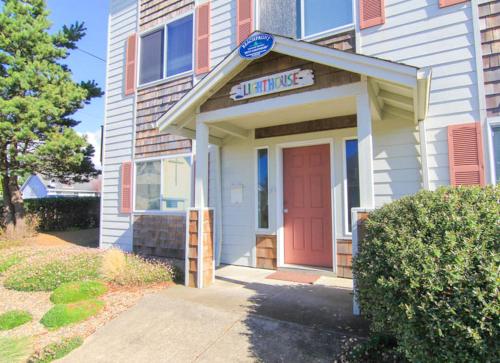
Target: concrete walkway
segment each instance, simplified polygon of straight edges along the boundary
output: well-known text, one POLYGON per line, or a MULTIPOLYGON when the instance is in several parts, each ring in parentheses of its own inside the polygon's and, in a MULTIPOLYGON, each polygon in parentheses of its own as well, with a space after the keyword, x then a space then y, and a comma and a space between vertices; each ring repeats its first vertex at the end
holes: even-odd
POLYGON ((102 328, 86 340, 83 346, 68 356, 63 362, 288 362, 332 362, 339 353, 345 341, 351 336, 363 336, 366 332, 366 322, 351 315, 352 303, 351 281, 323 276, 315 285, 304 285, 265 279, 271 271, 228 266, 218 270, 216 284, 201 291, 177 286, 146 297, 136 306, 102 328))

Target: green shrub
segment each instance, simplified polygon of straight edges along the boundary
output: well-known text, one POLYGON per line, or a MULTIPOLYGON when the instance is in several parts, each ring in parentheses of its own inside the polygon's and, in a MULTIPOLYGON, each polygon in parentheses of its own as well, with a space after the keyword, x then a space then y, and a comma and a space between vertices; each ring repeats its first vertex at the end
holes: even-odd
POLYGON ((25 362, 30 353, 32 349, 32 342, 30 338, 26 337, 20 338, 0 337, 0 363, 18 363, 25 362))
POLYGON ((65 304, 89 299, 98 297, 102 295, 107 292, 107 288, 102 282, 96 281, 82 281, 80 282, 74 282, 66 283, 61 285, 51 294, 50 299, 54 304, 65 304))
POLYGON ((408 362, 397 349, 397 340, 393 337, 385 335, 374 335, 366 341, 360 343, 348 351, 346 359, 342 360, 343 362, 354 363, 403 363, 408 362))
POLYGON ((24 206, 27 214, 37 221, 39 231, 62 231, 74 228, 81 229, 96 228, 99 226, 100 214, 100 198, 92 197, 86 198, 53 198, 31 199, 24 201, 24 206))
POLYGON ((85 280, 94 280, 98 278, 101 258, 97 254, 81 253, 82 254, 57 257, 59 256, 47 256, 52 259, 36 261, 29 265, 23 264, 16 268, 10 270, 4 284, 5 288, 21 291, 52 291, 64 283, 85 280))
POLYGON ((56 305, 47 312, 41 319, 41 324, 50 329, 56 329, 71 324, 83 321, 99 313, 104 307, 104 302, 96 300, 87 300, 69 304, 62 304, 56 305))
POLYGON ((49 363, 55 360, 62 358, 83 344, 83 339, 80 337, 73 337, 71 338, 67 338, 58 343, 53 343, 46 346, 41 351, 36 353, 29 358, 28 363, 49 363))
POLYGON ((0 331, 5 330, 10 330, 27 323, 32 320, 32 315, 26 311, 13 310, 2 314, 0 314, 0 331))
POLYGON ((412 362, 478 362, 499 361, 500 323, 499 286, 500 186, 483 188, 442 188, 435 192, 423 191, 385 206, 371 213, 366 223, 366 237, 362 242, 359 255, 354 261, 354 274, 358 282, 358 296, 363 314, 367 315, 372 321, 372 328, 375 332, 388 334, 397 338, 399 350, 412 362))

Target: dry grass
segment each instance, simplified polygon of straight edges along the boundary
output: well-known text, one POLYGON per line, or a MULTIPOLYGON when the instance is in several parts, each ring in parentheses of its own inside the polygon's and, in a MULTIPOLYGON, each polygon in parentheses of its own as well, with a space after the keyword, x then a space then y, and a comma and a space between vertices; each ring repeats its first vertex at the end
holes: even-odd
POLYGON ((111 281, 124 274, 126 267, 127 263, 125 255, 123 252, 117 249, 110 249, 106 251, 103 257, 101 271, 102 275, 106 280, 111 281))

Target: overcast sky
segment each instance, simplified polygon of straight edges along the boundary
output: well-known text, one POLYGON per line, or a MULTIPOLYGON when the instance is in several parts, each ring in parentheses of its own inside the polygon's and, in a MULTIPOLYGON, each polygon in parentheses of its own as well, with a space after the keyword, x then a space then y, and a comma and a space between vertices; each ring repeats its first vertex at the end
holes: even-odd
MULTIPOLYGON (((53 23, 54 30, 59 29, 64 25, 69 25, 77 21, 84 22, 87 28, 87 35, 77 45, 83 50, 92 53, 95 57, 78 50, 73 51, 67 62, 74 75, 75 81, 94 80, 104 89, 106 63, 96 58, 106 59, 107 40, 108 0, 46 0, 51 13, 50 18, 53 23)), ((88 135, 88 139, 96 148, 96 160, 99 160, 100 136, 100 127, 103 123, 104 117, 104 96, 92 102, 74 116, 82 123, 75 129, 80 133, 88 135)))

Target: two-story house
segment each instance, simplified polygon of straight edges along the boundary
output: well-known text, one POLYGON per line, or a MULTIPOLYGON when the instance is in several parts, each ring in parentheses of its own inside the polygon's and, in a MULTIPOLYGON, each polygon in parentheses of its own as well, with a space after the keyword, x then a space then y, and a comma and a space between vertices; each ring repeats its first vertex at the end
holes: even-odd
POLYGON ((500 172, 500 1, 478 0, 110 0, 102 199, 101 248, 116 247, 129 251, 178 259, 184 264, 187 284, 201 287, 213 278, 213 265, 221 263, 263 268, 304 267, 329 270, 346 277, 351 276, 352 233, 361 210, 369 210, 423 189, 433 189, 445 185, 497 183, 500 172))

